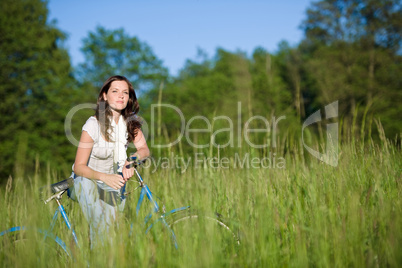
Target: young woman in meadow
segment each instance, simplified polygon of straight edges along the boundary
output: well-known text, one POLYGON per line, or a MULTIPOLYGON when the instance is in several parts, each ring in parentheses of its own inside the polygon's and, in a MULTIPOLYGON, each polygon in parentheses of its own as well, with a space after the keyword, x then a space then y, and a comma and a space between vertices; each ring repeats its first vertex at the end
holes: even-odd
POLYGON ((137 150, 134 155, 139 159, 143 159, 149 155, 149 150, 144 136, 140 128, 141 124, 137 116, 139 106, 133 86, 125 76, 112 76, 103 84, 98 97, 95 115, 89 118, 84 124, 73 168, 74 174, 74 193, 80 204, 84 215, 90 226, 92 246, 96 243, 97 239, 102 238, 102 234, 108 231, 109 227, 113 222, 118 212, 123 210, 125 202, 121 197, 128 179, 133 176, 134 169, 128 165, 126 149, 131 142, 137 150))

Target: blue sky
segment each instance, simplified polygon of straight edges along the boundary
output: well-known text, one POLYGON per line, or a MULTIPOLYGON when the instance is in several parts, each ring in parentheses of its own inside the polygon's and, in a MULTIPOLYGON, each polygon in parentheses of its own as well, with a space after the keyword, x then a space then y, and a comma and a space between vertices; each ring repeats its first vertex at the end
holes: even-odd
POLYGON ((312 1, 308 0, 192 0, 113 0, 49 0, 50 19, 55 19, 57 27, 69 36, 65 44, 70 54, 74 66, 85 60, 80 50, 84 38, 99 25, 109 29, 123 28, 131 36, 135 36, 152 47, 153 51, 169 70, 171 74, 176 75, 179 69, 183 67, 186 59, 195 59, 199 48, 205 51, 209 57, 213 57, 218 47, 232 52, 240 50, 250 55, 255 48, 260 46, 273 53, 277 50, 278 44, 281 40, 286 40, 292 45, 299 43, 303 36, 303 32, 298 28, 305 16, 305 11, 312 1))

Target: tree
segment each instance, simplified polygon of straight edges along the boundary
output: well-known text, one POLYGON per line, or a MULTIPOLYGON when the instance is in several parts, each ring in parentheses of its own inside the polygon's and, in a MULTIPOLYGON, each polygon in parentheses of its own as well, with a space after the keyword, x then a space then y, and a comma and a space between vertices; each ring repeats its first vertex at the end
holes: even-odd
POLYGON ((325 105, 335 100, 339 100, 339 112, 344 121, 345 130, 350 131, 353 137, 364 132, 364 128, 359 133, 352 122, 358 122, 363 127, 367 113, 382 120, 384 124, 386 134, 391 138, 401 134, 401 128, 397 126, 398 116, 398 105, 396 97, 400 96, 400 87, 402 74, 399 66, 401 58, 400 53, 402 41, 402 6, 400 0, 388 0, 380 1, 366 0, 362 1, 352 0, 326 0, 313 3, 307 11, 307 18, 302 24, 306 37, 298 47, 307 58, 304 64, 307 71, 315 82, 315 86, 318 90, 317 100, 321 105, 325 105), (387 69, 393 72, 387 74, 387 69), (389 111, 384 110, 387 106, 389 111))
POLYGON ((389 49, 396 53, 401 48, 402 28, 402 5, 400 0, 385 0, 381 1, 369 0, 321 0, 323 1, 313 2, 307 12, 307 18, 302 23, 301 27, 304 31, 306 35, 306 39, 311 42, 316 42, 326 45, 330 45, 339 42, 353 43, 360 42, 369 48, 376 47, 381 47, 389 49))
MULTIPOLYGON (((287 70, 285 71, 281 70, 281 58, 275 55, 269 53, 262 48, 256 48, 253 53, 251 63, 251 72, 253 79, 253 89, 254 109, 260 108, 258 114, 264 113, 268 113, 277 115, 286 113, 289 114, 297 106, 292 104, 292 86, 288 85, 282 74, 284 72, 289 73, 293 70, 287 70)), ((287 58, 285 62, 292 63, 287 58)), ((296 71, 295 71, 290 75, 295 75, 296 71)), ((291 67, 297 68, 296 64, 291 67)))
POLYGON ((168 70, 162 66, 162 61, 157 58, 150 46, 142 42, 136 37, 131 37, 122 29, 112 30, 108 30, 100 26, 94 32, 90 32, 87 38, 85 38, 83 48, 81 49, 85 57, 85 62, 79 65, 78 72, 79 76, 79 80, 89 82, 95 87, 94 95, 97 95, 99 89, 104 81, 112 75, 119 74, 127 77, 133 84, 136 89, 145 90, 159 86, 160 82, 168 78, 168 70))
MULTIPOLYGON (((211 139, 214 139, 215 144, 225 145, 225 149, 219 153, 227 153, 235 151, 247 143, 243 142, 246 121, 249 129, 264 129, 264 131, 250 131, 247 135, 254 144, 269 144, 271 138, 266 121, 272 129, 273 117, 286 116, 286 123, 281 122, 281 128, 287 132, 293 134, 295 121, 291 90, 287 86, 281 76, 277 57, 268 53, 262 48, 257 48, 250 59, 242 52, 238 51, 234 53, 218 48, 214 57, 208 58, 203 52, 199 53, 200 58, 193 60, 188 60, 177 78, 166 84, 163 90, 163 103, 172 104, 180 109, 187 122, 192 119, 190 129, 209 129, 210 131, 190 134, 190 138, 197 144, 211 144, 211 139), (230 134, 228 128, 233 128, 230 134), (212 123, 207 126, 206 121, 212 123), (232 147, 228 148, 228 141, 232 147), (241 126, 240 131, 237 126, 241 126)), ((177 137, 180 125, 174 110, 164 109, 163 114, 163 123, 166 130, 166 136, 177 137)), ((149 92, 148 96, 156 102, 160 98, 156 89, 149 92)), ((187 152, 193 152, 193 148, 188 149, 185 142, 182 151, 187 152)), ((283 131, 280 138, 283 140, 287 134, 283 131)), ((267 148, 255 153, 267 153, 267 148)), ((206 149, 211 153, 211 147, 206 149)))
POLYGON ((33 169, 35 158, 43 162, 52 159, 52 163, 59 164, 66 160, 66 150, 68 143, 64 133, 64 117, 74 99, 74 81, 67 51, 61 47, 66 36, 53 25, 47 21, 48 13, 46 2, 38 0, 5 0, 0 2, 0 97, 2 101, 0 108, 1 115, 0 120, 0 182, 13 172, 14 167, 17 175, 23 173, 25 169, 33 169))

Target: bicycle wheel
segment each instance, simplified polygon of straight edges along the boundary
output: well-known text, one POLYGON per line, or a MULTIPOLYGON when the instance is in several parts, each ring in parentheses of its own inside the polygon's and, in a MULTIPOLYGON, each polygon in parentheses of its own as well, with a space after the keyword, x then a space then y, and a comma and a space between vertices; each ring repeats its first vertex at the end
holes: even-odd
POLYGON ((46 232, 40 229, 31 229, 24 227, 13 227, 1 233, 0 234, 2 249, 1 258, 4 264, 9 264, 5 266, 34 266, 52 263, 52 262, 57 263, 63 262, 65 263, 71 260, 71 252, 62 240, 52 234, 46 234, 46 232))
POLYGON ((233 226, 233 223, 229 224, 229 221, 223 219, 221 215, 217 214, 210 215, 191 210, 184 210, 167 215, 165 219, 167 224, 173 231, 174 235, 173 244, 181 251, 189 251, 198 254, 202 253, 209 256, 223 253, 227 256, 235 255, 240 245, 240 240, 233 226))

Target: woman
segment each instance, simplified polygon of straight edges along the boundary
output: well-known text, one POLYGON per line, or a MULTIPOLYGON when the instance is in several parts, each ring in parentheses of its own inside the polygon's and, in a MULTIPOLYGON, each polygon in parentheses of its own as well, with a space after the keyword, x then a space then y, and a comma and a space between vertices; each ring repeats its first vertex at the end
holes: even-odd
POLYGON ((99 94, 95 116, 90 117, 83 127, 73 169, 75 176, 74 185, 75 195, 79 202, 85 217, 90 225, 92 247, 112 223, 116 216, 117 210, 122 211, 124 207, 125 201, 121 193, 128 179, 134 175, 134 169, 128 166, 126 148, 132 141, 137 150, 134 156, 141 160, 150 154, 143 134, 140 128, 141 124, 136 115, 140 108, 132 84, 124 76, 112 76, 104 83, 99 94))

